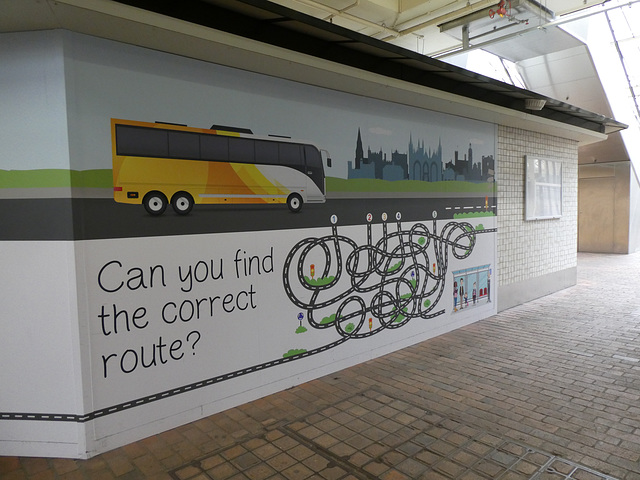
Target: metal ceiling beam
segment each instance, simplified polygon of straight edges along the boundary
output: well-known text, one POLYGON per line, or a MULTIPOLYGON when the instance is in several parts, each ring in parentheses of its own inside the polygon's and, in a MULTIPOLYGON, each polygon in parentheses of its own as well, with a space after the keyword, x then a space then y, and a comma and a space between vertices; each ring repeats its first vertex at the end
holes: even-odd
POLYGON ((482 0, 472 4, 468 3, 465 7, 451 11, 433 18, 432 16, 437 10, 428 13, 403 22, 395 27, 402 37, 420 30, 456 19, 463 16, 475 13, 486 8, 497 6, 497 0, 482 0), (418 23, 414 23, 417 19, 418 23))
POLYGON ((365 19, 361 17, 349 14, 347 11, 358 6, 360 4, 360 0, 358 0, 352 4, 342 9, 336 9, 334 8, 314 0, 294 0, 295 2, 318 9, 330 14, 329 18, 334 17, 339 17, 362 25, 366 27, 373 28, 382 33, 394 38, 400 35, 398 31, 365 19))

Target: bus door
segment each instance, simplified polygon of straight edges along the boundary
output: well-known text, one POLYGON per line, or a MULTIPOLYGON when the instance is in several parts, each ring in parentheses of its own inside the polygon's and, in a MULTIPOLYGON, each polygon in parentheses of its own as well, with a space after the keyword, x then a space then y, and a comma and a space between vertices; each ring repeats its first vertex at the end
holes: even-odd
POLYGON ((321 154, 318 149, 310 145, 305 145, 304 149, 306 164, 306 169, 305 173, 310 177, 319 189, 322 194, 325 194, 325 177, 321 154))

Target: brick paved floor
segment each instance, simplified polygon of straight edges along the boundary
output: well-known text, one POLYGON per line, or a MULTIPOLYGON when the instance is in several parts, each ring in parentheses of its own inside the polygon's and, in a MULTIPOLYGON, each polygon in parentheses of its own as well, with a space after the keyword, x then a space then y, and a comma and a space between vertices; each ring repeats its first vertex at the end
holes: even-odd
POLYGON ((1 479, 169 479, 220 480, 387 479, 640 479, 640 254, 625 256, 580 254, 577 286, 506 311, 491 318, 409 348, 198 421, 87 460, 0 457, 1 479))

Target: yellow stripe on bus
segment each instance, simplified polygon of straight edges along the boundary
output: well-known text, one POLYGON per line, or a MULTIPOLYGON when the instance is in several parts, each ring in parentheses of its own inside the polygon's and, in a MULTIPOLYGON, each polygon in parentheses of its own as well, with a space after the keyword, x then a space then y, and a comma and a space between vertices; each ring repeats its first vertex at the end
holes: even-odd
POLYGON ((284 195, 288 192, 279 188, 259 170, 257 166, 252 164, 232 164, 232 167, 238 175, 252 191, 256 195, 284 195))

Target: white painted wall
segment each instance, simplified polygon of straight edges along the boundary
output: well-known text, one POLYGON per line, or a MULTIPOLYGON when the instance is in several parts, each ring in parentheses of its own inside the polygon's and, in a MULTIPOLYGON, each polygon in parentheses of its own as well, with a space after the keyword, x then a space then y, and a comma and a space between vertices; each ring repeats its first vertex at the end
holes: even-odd
MULTIPOLYGON (((0 241, 0 262, 2 269, 0 276, 0 289, 2 296, 0 307, 0 382, 1 388, 0 403, 2 412, 19 412, 75 414, 83 410, 81 384, 74 248, 73 242, 56 242, 0 241)), ((6 455, 41 455, 43 451, 52 456, 74 457, 84 454, 83 427, 75 423, 30 421, 1 421, 0 451, 6 455)))
POLYGON ((43 163, 42 159, 46 158, 47 168, 69 168, 69 148, 67 134, 67 116, 62 37, 59 32, 44 31, 27 34, 19 33, 8 33, 0 34, 0 103, 2 110, 0 117, 0 144, 3 150, 2 162, 0 168, 5 170, 42 168, 43 163))
MULTIPOLYGON (((5 412, 54 412, 75 414, 83 409, 80 371, 74 244, 70 242, 2 241, 0 245, 0 353, 0 411, 5 412)), ((0 117, 0 169, 69 168, 69 156, 62 38, 57 32, 36 32, 29 34, 0 34, 0 102, 2 113, 0 117)), ((53 456, 79 456, 85 451, 83 428, 76 423, 25 421, 1 421, 0 451, 4 454, 39 455, 44 451, 53 456)))

